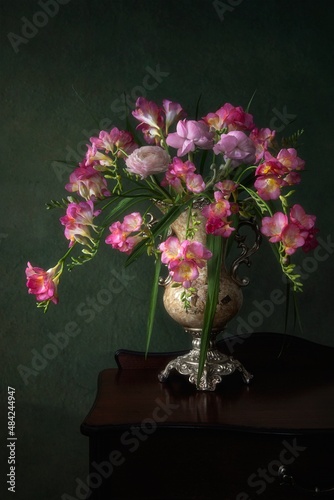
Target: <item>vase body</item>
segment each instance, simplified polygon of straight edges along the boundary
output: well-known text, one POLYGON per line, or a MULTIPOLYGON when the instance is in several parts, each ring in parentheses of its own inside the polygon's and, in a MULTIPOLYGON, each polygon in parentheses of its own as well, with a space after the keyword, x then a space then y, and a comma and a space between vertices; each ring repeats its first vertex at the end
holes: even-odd
MULTIPOLYGON (((171 370, 175 369, 180 373, 189 376, 189 381, 196 385, 198 390, 214 390, 217 384, 222 380, 222 376, 232 373, 237 369, 242 373, 244 379, 247 383, 252 377, 237 360, 223 354, 216 349, 216 335, 223 331, 226 325, 238 312, 242 304, 243 298, 241 287, 227 271, 224 260, 221 269, 216 269, 220 276, 220 285, 218 298, 207 355, 201 379, 198 380, 198 370, 201 342, 201 332, 203 328, 208 284, 206 266, 199 270, 199 277, 191 284, 195 291, 190 298, 186 309, 182 300, 182 294, 185 289, 181 286, 175 287, 172 282, 167 279, 164 284, 165 288, 163 298, 164 306, 168 314, 192 336, 192 350, 184 356, 180 356, 169 363, 163 372, 159 376, 160 381, 166 380, 171 370)), ((183 212, 171 226, 172 234, 178 238, 180 242, 186 240, 186 231, 188 220, 188 212, 183 212)), ((198 210, 193 210, 196 214, 196 232, 193 240, 206 244, 205 219, 198 210)))

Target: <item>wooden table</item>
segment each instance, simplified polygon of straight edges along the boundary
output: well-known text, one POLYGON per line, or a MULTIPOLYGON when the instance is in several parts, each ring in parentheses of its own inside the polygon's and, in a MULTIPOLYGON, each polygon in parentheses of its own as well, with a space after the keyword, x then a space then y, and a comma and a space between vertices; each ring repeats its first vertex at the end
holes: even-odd
POLYGON ((151 356, 148 363, 140 355, 119 352, 118 360, 124 369, 106 369, 99 374, 97 396, 92 408, 81 426, 81 432, 89 438, 90 449, 88 482, 91 490, 90 499, 117 500, 129 499, 164 500, 226 500, 283 499, 334 498, 334 349, 294 337, 278 334, 255 333, 248 338, 241 336, 220 345, 222 350, 240 360, 254 376, 249 386, 244 383, 238 372, 225 377, 215 392, 200 392, 183 376, 175 373, 162 385, 158 380, 158 374, 171 356, 151 356))

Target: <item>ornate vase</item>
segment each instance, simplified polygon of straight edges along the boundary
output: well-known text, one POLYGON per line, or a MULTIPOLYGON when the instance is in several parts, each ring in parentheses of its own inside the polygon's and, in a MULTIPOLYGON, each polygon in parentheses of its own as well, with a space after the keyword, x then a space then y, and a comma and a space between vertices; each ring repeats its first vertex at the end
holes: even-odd
MULTIPOLYGON (((238 279, 236 272, 241 262, 250 265, 249 258, 259 247, 261 237, 254 220, 245 220, 239 224, 238 230, 242 225, 250 225, 255 233, 255 241, 251 248, 247 247, 245 243, 246 236, 242 236, 237 232, 235 238, 238 244, 242 249, 241 255, 232 263, 230 271, 226 269, 225 258, 221 269, 216 269, 220 274, 220 285, 218 301, 204 367, 200 380, 198 382, 198 372, 201 342, 201 334, 203 326, 207 292, 207 271, 206 266, 199 270, 199 275, 193 285, 196 291, 190 298, 189 306, 186 310, 181 298, 183 287, 174 287, 170 279, 160 281, 165 288, 163 298, 164 306, 168 314, 192 336, 192 349, 186 355, 180 356, 168 363, 166 367, 158 376, 161 383, 167 379, 170 373, 174 369, 181 374, 188 376, 191 383, 195 384, 197 389, 211 391, 215 390, 217 383, 221 382, 223 376, 230 374, 237 370, 241 373, 243 380, 248 384, 252 376, 239 361, 220 352, 216 346, 216 339, 219 333, 223 332, 227 324, 238 312, 242 304, 243 296, 241 288, 249 283, 248 278, 238 279)), ((188 215, 185 211, 172 225, 170 230, 181 242, 186 239, 186 231, 188 215)), ((197 225, 194 239, 205 245, 206 240, 205 221, 199 210, 195 209, 197 225)))

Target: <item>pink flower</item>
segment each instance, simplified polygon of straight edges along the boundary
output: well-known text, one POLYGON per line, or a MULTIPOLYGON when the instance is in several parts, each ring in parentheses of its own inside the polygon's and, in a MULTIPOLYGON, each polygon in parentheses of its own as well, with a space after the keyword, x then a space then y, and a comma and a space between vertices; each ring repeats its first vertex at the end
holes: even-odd
POLYGON ((213 145, 213 133, 210 132, 208 125, 203 122, 200 122, 192 120, 184 120, 179 121, 176 128, 176 132, 168 135, 166 141, 169 146, 178 149, 177 156, 181 157, 190 152, 194 151, 197 147, 201 149, 211 149, 213 145))
POLYGON ((239 185, 235 182, 231 180, 227 179, 223 180, 223 181, 216 183, 214 187, 222 193, 225 199, 229 199, 232 193, 237 190, 238 186, 239 185))
POLYGON ((273 200, 278 199, 281 193, 281 188, 287 184, 280 177, 273 175, 268 175, 266 176, 260 176, 254 181, 254 186, 257 190, 258 195, 264 200, 273 200))
POLYGON ((283 229, 287 226, 288 222, 288 217, 281 212, 277 212, 271 217, 264 217, 262 220, 261 233, 268 237, 270 242, 275 243, 281 241, 283 229))
POLYGON ((134 235, 132 233, 140 231, 142 224, 142 218, 140 213, 136 212, 125 216, 122 223, 118 221, 113 223, 109 228, 111 234, 106 237, 105 242, 121 252, 128 254, 130 254, 135 246, 142 240, 142 236, 138 234, 134 235))
POLYGON ((195 193, 199 193, 205 190, 205 184, 201 175, 195 173, 196 168, 194 164, 190 161, 182 162, 182 160, 176 157, 174 157, 172 162, 169 166, 167 171, 165 177, 161 183, 161 185, 165 186, 169 185, 173 187, 179 193, 183 191, 183 186, 185 185, 188 191, 195 193))
POLYGON ((85 167, 80 167, 74 170, 70 176, 70 181, 65 187, 66 190, 72 192, 78 192, 81 196, 87 200, 92 199, 90 200, 102 199, 111 195, 110 191, 107 188, 107 182, 105 178, 91 166, 85 167))
POLYGON ((91 145, 88 145, 87 151, 86 153, 84 165, 87 166, 93 165, 96 170, 100 170, 102 171, 106 170, 114 164, 114 160, 107 155, 103 153, 98 150, 95 144, 91 145))
POLYGON ((206 261, 212 257, 212 253, 201 243, 196 241, 184 240, 181 244, 177 238, 172 236, 159 245, 159 250, 162 252, 161 257, 162 262, 168 265, 168 268, 173 281, 181 283, 184 288, 189 288, 194 280, 199 276, 198 268, 204 267, 206 261))
POLYGON ((215 202, 209 205, 204 206, 202 210, 202 214, 207 218, 223 218, 227 217, 231 215, 231 211, 230 202, 224 198, 224 195, 219 191, 215 191, 214 196, 215 202))
POLYGON ((255 146, 251 139, 242 131, 233 131, 221 135, 220 139, 213 148, 214 153, 217 155, 221 152, 224 156, 224 159, 232 159, 231 166, 235 167, 243 163, 246 164, 252 164, 255 160, 255 146))
POLYGON ((255 127, 251 132, 249 136, 251 140, 252 140, 256 147, 256 162, 260 161, 263 157, 268 148, 272 147, 276 131, 272 131, 268 128, 263 128, 259 129, 255 127))
POLYGON ((197 241, 184 240, 181 244, 180 249, 181 255, 184 259, 188 261, 190 260, 194 262, 197 266, 201 268, 205 265, 207 260, 209 260, 212 256, 211 251, 206 248, 203 244, 197 241))
POLYGON ((306 214, 304 209, 298 204, 294 204, 296 205, 293 205, 290 211, 290 218, 292 222, 302 229, 309 230, 313 228, 315 224, 316 218, 316 216, 312 215, 308 215, 306 214))
POLYGON ((91 137, 90 140, 93 145, 98 149, 103 149, 107 153, 111 152, 116 153, 118 157, 124 157, 123 150, 126 154, 130 154, 138 147, 135 143, 132 134, 126 131, 121 131, 115 126, 109 133, 106 131, 100 131, 99 137, 91 137))
POLYGON ((289 148, 287 149, 281 149, 279 152, 277 156, 277 160, 286 167, 289 171, 294 170, 298 170, 296 171, 302 170, 304 169, 305 163, 302 159, 297 156, 297 151, 293 148, 289 148))
POLYGON ((180 253, 181 249, 181 245, 177 237, 176 237, 170 236, 172 237, 167 238, 167 240, 159 245, 159 249, 162 253, 161 255, 161 259, 162 263, 167 264, 172 261, 180 259, 181 255, 180 253))
POLYGON ((136 102, 136 108, 131 114, 141 123, 137 126, 137 129, 141 130, 147 143, 152 144, 159 141, 160 131, 164 124, 163 112, 161 108, 155 103, 153 101, 149 101, 143 97, 139 97, 136 102))
POLYGON ((254 128, 253 117, 251 114, 245 112, 241 106, 235 107, 229 103, 226 103, 219 109, 214 113, 210 113, 205 117, 203 119, 208 125, 216 130, 221 130, 227 128, 229 131, 234 130, 251 130, 254 128))
POLYGON ((142 179, 154 174, 165 172, 168 168, 170 158, 168 154, 165 150, 158 146, 144 146, 135 150, 125 161, 127 166, 127 170, 131 173, 136 175, 140 175, 142 179))
POLYGON ((173 102, 167 99, 163 100, 163 107, 165 114, 165 125, 166 133, 168 133, 169 127, 175 122, 185 117, 187 115, 186 114, 181 105, 178 103, 173 102))
POLYGON ((192 284, 193 281, 197 278, 199 274, 197 265, 193 261, 183 260, 178 261, 173 261, 170 266, 170 273, 172 277, 174 282, 180 282, 184 288, 189 288, 192 284))
POLYGON ((288 255, 292 255, 296 250, 298 248, 304 246, 305 240, 300 231, 297 225, 291 223, 284 227, 281 236, 281 240, 284 246, 285 253, 288 255))
POLYGON ((65 237, 70 241, 69 246, 73 246, 75 242, 86 245, 93 239, 90 232, 90 227, 95 228, 93 221, 94 217, 100 214, 100 210, 94 211, 94 206, 92 201, 85 201, 87 202, 74 203, 70 203, 67 208, 66 215, 60 218, 61 224, 65 226, 65 237))
POLYGON ((220 236, 225 238, 229 238, 232 233, 236 229, 231 226, 232 222, 232 221, 227 220, 226 218, 216 217, 211 217, 207 220, 206 227, 206 231, 208 234, 212 234, 216 236, 220 236))
POLYGON ((47 301, 51 301, 56 304, 58 303, 58 299, 57 290, 58 280, 56 276, 57 270, 57 266, 46 271, 44 269, 37 267, 33 267, 28 261, 27 266, 25 273, 26 273, 27 280, 26 284, 28 289, 28 293, 36 295, 36 299, 38 302, 47 301))

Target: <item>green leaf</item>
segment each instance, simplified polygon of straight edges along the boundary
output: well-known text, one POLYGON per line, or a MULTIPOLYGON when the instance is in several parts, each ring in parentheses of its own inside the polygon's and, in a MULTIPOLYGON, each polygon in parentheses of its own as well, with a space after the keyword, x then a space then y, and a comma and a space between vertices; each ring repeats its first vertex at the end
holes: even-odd
POLYGON ((157 258, 155 264, 155 269, 149 305, 149 311, 147 323, 147 336, 146 343, 145 358, 148 352, 151 338, 152 334, 154 321, 156 310, 158 294, 159 285, 159 281, 161 266, 161 258, 157 258))
POLYGON ((207 264, 208 282, 208 290, 201 337, 201 342, 199 362, 197 383, 199 384, 204 369, 212 328, 214 318, 216 311, 218 300, 220 284, 220 273, 225 246, 225 242, 223 238, 219 236, 207 235, 207 246, 212 252, 212 258, 208 260, 207 264))
POLYGON ((253 100, 257 91, 258 90, 255 90, 247 106, 245 111, 248 113, 251 106, 253 100))

